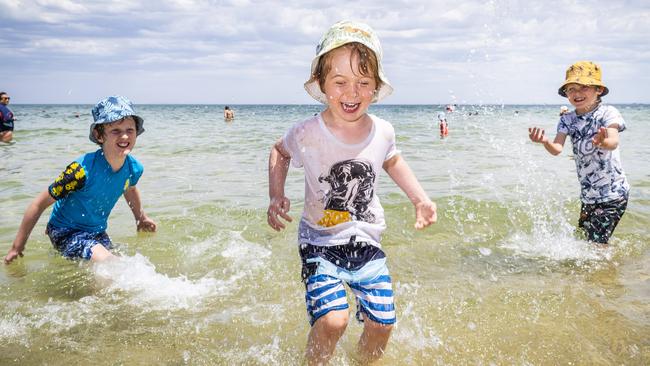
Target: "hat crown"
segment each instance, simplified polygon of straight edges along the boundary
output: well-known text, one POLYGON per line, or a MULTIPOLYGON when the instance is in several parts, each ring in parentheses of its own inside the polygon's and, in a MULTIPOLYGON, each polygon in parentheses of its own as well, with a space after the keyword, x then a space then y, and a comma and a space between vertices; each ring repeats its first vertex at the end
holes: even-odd
POLYGON ((106 98, 100 101, 93 107, 92 112, 94 123, 99 124, 112 122, 128 116, 134 115, 135 113, 132 102, 127 98, 119 95, 115 95, 106 98))
POLYGON ((331 26, 329 30, 323 35, 316 49, 317 57, 336 48, 348 43, 357 42, 365 45, 374 52, 378 61, 382 59, 383 54, 380 42, 373 29, 368 25, 363 23, 344 20, 338 22, 331 26))
POLYGON ((600 81, 602 80, 602 72, 599 66, 593 62, 585 61, 581 61, 573 64, 567 70, 565 79, 582 78, 588 78, 600 81))

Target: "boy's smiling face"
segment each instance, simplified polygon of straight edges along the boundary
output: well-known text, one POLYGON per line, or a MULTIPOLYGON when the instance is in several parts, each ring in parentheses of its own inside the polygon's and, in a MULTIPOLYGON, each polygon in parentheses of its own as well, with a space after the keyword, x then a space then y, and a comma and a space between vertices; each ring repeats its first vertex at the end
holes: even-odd
POLYGON ((377 87, 375 79, 371 76, 366 76, 361 73, 358 66, 358 56, 349 49, 345 47, 341 47, 332 51, 331 66, 330 70, 326 75, 323 90, 327 97, 329 109, 333 117, 339 122, 356 122, 360 120, 364 117, 369 106, 372 102, 377 87))
POLYGON ((102 148, 107 159, 108 160, 115 158, 121 159, 126 157, 134 147, 136 142, 137 136, 136 121, 131 117, 129 116, 114 122, 110 123, 104 125, 103 133, 100 136, 95 129, 95 131, 97 140, 102 144, 102 148))
POLYGON ((591 110, 598 103, 598 98, 603 92, 602 88, 595 86, 588 86, 575 83, 571 83, 566 86, 564 90, 570 103, 575 107, 578 114, 583 114, 591 110))

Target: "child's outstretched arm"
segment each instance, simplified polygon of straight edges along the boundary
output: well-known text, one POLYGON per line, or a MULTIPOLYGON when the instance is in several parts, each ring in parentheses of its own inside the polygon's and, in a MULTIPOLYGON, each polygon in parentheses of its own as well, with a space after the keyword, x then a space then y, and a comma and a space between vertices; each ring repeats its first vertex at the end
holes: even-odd
POLYGON ((133 186, 127 189, 124 193, 124 196, 135 218, 138 231, 155 232, 157 228, 157 224, 145 214, 142 205, 139 191, 137 187, 133 186))
POLYGON ((12 246, 4 259, 5 264, 8 264, 19 256, 23 256, 23 252, 28 238, 44 210, 55 202, 54 198, 51 197, 48 190, 44 190, 31 203, 26 210, 12 246))
POLYGON ((281 139, 272 146, 269 161, 269 189, 270 203, 267 212, 267 222, 274 230, 279 231, 285 228, 285 224, 280 220, 279 216, 291 223, 292 219, 288 214, 290 207, 290 201, 285 195, 284 188, 291 158, 289 153, 285 150, 281 139))
POLYGON ((384 162, 383 167, 388 174, 402 190, 413 204, 416 211, 416 219, 415 228, 420 229, 424 228, 437 221, 437 208, 435 203, 431 201, 424 191, 417 179, 404 159, 399 154, 394 156, 390 159, 384 162))
POLYGON ((619 143, 619 137, 618 124, 612 124, 606 128, 602 126, 592 140, 594 145, 602 149, 609 150, 613 150, 617 148, 619 143))
POLYGON ((551 142, 545 134, 545 130, 537 127, 528 128, 529 136, 530 140, 537 143, 542 143, 546 150, 553 155, 557 155, 561 153, 566 139, 566 134, 558 132, 553 142, 551 142))

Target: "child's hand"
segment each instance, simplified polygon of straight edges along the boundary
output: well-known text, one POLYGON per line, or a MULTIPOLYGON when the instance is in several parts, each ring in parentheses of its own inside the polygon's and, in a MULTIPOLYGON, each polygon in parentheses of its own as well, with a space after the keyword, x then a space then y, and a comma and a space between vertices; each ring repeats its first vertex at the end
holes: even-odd
POLYGON ((285 228, 285 224, 280 220, 278 216, 282 217, 282 218, 288 222, 292 222, 292 218, 287 214, 290 209, 290 203, 289 199, 284 196, 272 199, 267 212, 267 222, 274 230, 279 231, 285 228))
POLYGON ((593 138, 592 141, 594 145, 598 147, 602 147, 604 140, 609 137, 608 136, 607 128, 603 127, 600 127, 597 133, 593 138))
POLYGON ((157 224, 151 219, 148 216, 144 215, 141 219, 142 220, 137 221, 137 231, 154 232, 155 232, 157 228, 157 224))
POLYGON ((22 251, 19 251, 15 249, 12 247, 4 259, 4 263, 7 264, 11 263, 13 260, 19 256, 22 257, 23 255, 22 251))
POLYGON ((530 140, 537 143, 547 143, 548 139, 545 135, 545 130, 537 127, 532 127, 534 128, 528 128, 529 136, 530 140))
POLYGON ((428 200, 419 203, 415 205, 416 215, 416 219, 415 228, 419 230, 424 228, 428 226, 437 221, 437 207, 435 203, 427 199, 428 200))

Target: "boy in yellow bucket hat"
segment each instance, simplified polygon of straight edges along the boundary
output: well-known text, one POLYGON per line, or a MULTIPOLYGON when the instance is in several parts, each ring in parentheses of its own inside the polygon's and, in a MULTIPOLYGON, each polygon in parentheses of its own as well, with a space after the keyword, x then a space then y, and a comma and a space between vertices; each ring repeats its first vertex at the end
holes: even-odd
POLYGON ((546 150, 553 155, 561 154, 567 135, 571 137, 578 178, 581 188, 581 210, 578 226, 585 233, 588 240, 606 245, 609 239, 626 209, 630 188, 621 164, 619 145, 619 133, 626 129, 626 123, 617 108, 602 103, 601 97, 609 93, 609 89, 602 83, 602 69, 596 64, 589 61, 579 61, 567 68, 565 80, 557 92, 567 99, 576 109, 561 116, 557 128, 557 134, 551 143, 543 129, 536 127, 529 128, 529 138, 534 142, 543 144, 546 150))
POLYGON ((384 213, 377 194, 378 175, 384 170, 406 194, 415 207, 416 229, 421 229, 436 221, 436 205, 429 199, 396 147, 394 129, 389 122, 367 113, 368 107, 391 93, 392 89, 382 69, 382 50, 377 36, 367 24, 343 21, 333 25, 320 40, 311 67, 311 76, 304 86, 309 95, 327 106, 323 112, 296 124, 273 146, 269 160, 269 193, 268 224, 279 232, 291 218, 288 214, 290 203, 284 192, 289 163, 305 169, 305 200, 303 214, 298 228, 303 280, 305 284, 307 312, 311 326, 306 353, 308 364, 326 364, 348 325, 349 314, 344 283, 351 289, 357 300, 357 319, 363 321, 364 329, 358 344, 358 350, 362 363, 372 362, 383 354, 396 318, 391 279, 386 264, 386 257, 380 246, 381 235, 385 227, 384 213))

